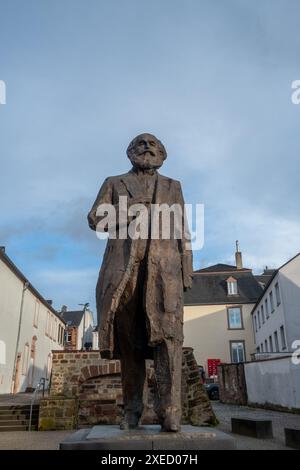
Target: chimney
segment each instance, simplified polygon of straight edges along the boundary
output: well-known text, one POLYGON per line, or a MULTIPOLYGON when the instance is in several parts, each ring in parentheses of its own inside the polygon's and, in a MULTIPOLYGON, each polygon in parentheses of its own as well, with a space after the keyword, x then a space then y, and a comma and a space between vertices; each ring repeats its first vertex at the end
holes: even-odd
POLYGON ((61 313, 63 313, 67 312, 67 306, 65 305, 64 304, 61 308, 61 313))
POLYGON ((5 246, 0 246, 0 251, 5 254, 5 246))
POLYGON ((45 301, 51 306, 53 305, 53 300, 48 299, 48 300, 45 301))
POLYGON ((235 255, 236 265, 237 269, 242 269, 243 267, 242 258, 242 254, 240 250, 239 252, 239 243, 237 239, 236 244, 236 250, 235 255))

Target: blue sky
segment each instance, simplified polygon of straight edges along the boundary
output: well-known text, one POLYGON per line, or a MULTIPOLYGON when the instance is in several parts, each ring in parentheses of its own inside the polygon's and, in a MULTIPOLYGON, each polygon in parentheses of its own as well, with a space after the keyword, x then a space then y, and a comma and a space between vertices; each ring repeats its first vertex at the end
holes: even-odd
POLYGON ((86 224, 86 215, 105 176, 123 173, 130 167, 124 151, 132 137, 144 130, 156 134, 165 144, 169 155, 161 173, 181 180, 187 203, 205 203, 205 246, 195 254, 195 269, 218 262, 233 263, 235 240, 239 238, 245 265, 260 273, 265 265, 276 267, 298 252, 300 236, 299 205, 300 106, 291 103, 291 82, 300 78, 300 39, 299 28, 300 4, 298 0, 156 0, 149 2, 138 0, 0 0, 0 79, 7 83, 7 105, 0 105, 0 215, 0 244, 6 246, 7 253, 45 297, 53 299, 56 308, 64 304, 76 309, 77 304, 89 301, 94 305, 94 290, 105 242, 97 240, 86 224))

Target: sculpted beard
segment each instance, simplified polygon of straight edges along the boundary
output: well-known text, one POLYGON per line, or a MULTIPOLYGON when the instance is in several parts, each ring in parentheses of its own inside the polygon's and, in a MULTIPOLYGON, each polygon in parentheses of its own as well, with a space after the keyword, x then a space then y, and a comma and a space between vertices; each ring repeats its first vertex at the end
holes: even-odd
POLYGON ((166 151, 164 147, 160 141, 150 134, 142 134, 131 142, 127 150, 127 155, 131 162, 134 168, 145 170, 156 169, 160 168, 167 156, 166 151), (152 144, 148 141, 152 141, 152 144), (153 145, 154 141, 156 145, 153 145))

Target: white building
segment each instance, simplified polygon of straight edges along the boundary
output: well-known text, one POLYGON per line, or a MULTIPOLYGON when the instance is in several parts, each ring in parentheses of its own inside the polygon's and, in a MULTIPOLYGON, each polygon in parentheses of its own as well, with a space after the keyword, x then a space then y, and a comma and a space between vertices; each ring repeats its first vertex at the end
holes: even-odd
POLYGON ((66 306, 63 306, 60 314, 66 323, 65 345, 65 349, 69 350, 73 350, 94 349, 96 345, 95 335, 94 330, 94 320, 92 311, 86 306, 83 309, 74 311, 69 311, 66 306))
POLYGON ((52 359, 51 351, 63 349, 65 322, 52 307, 30 283, 5 253, 5 249, 1 246, 0 251, 0 394, 21 392, 35 388, 42 377, 49 380, 51 371, 52 359))
POLYGON ((296 340, 300 341, 300 252, 297 255, 275 271, 258 300, 252 311, 252 317, 256 348, 256 353, 272 355, 292 352, 297 347, 292 345, 296 340))

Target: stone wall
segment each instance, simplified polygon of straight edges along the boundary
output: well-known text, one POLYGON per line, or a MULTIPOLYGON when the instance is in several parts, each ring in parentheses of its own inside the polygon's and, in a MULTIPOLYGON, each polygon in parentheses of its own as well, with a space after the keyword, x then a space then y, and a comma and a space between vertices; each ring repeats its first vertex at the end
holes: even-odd
POLYGON ((201 382, 199 370, 193 351, 193 348, 183 348, 182 380, 182 420, 183 424, 190 424, 198 426, 203 426, 216 425, 217 421, 212 409, 212 407, 207 395, 205 388, 201 382))
MULTIPOLYGON (((53 364, 50 391, 50 396, 42 400, 40 406, 42 419, 40 425, 40 429, 47 429, 45 418, 51 418, 48 429, 53 429, 55 418, 57 416, 58 429, 62 429, 63 420, 56 399, 59 400, 60 406, 64 410, 63 399, 68 403, 73 399, 75 416, 73 422, 74 428, 84 426, 96 424, 118 424, 122 418, 123 405, 120 362, 116 360, 102 360, 98 351, 87 352, 77 351, 55 351, 53 355, 53 364)), ((182 387, 182 402, 183 416, 182 422, 186 424, 203 425, 214 425, 216 420, 205 390, 201 382, 198 367, 194 357, 192 348, 184 348, 183 352, 182 387)), ((147 361, 147 369, 148 387, 145 387, 145 408, 142 419, 142 424, 150 424, 159 422, 154 412, 154 398, 156 393, 153 366, 152 361, 147 361)), ((69 429, 70 423, 67 419, 65 429, 69 429)))
POLYGON ((76 398, 56 397, 51 397, 53 398, 43 399, 40 405, 39 418, 39 431, 48 430, 63 430, 74 429, 77 427, 78 411, 78 401, 76 398))
POLYGON ((247 389, 245 377, 244 363, 238 364, 222 364, 218 366, 219 388, 220 401, 224 403, 240 405, 247 405, 248 398, 247 397, 247 389))

